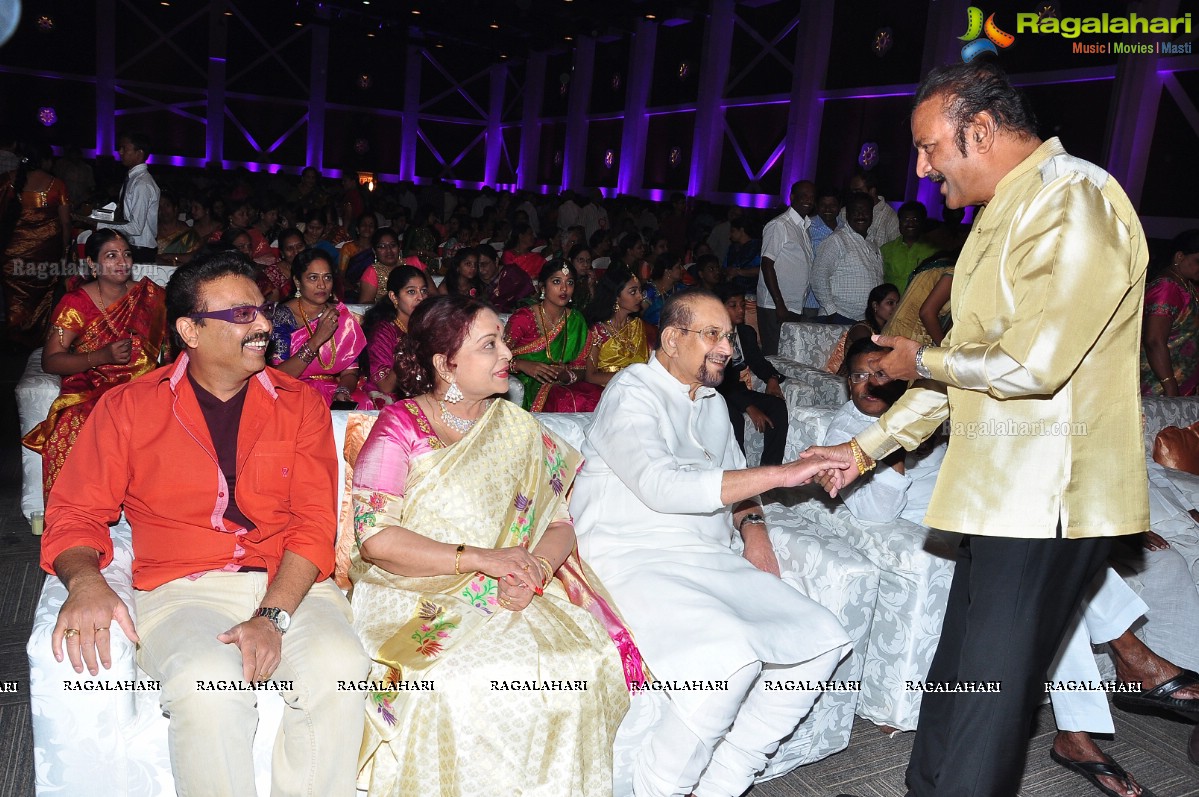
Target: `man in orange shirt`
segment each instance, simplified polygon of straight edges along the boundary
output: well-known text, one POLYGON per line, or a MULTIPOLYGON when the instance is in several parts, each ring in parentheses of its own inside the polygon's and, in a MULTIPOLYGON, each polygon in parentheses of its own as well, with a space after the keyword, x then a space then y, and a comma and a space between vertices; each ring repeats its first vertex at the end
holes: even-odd
POLYGON ((329 412, 316 392, 264 364, 271 326, 249 263, 235 253, 221 253, 197 261, 175 273, 167 289, 169 319, 180 355, 174 364, 106 393, 83 428, 49 499, 42 550, 42 568, 58 575, 69 589, 51 640, 57 660, 66 655, 77 672, 109 667, 112 623, 138 645, 138 665, 162 684, 161 705, 170 718, 169 744, 179 793, 244 795, 255 793, 252 746, 257 721, 256 698, 249 684, 282 692, 287 705, 272 768, 273 794, 340 794, 353 787, 364 706, 359 693, 336 690, 337 681, 363 678, 369 664, 351 627, 349 603, 329 578, 334 560, 336 455, 329 412), (136 620, 100 574, 114 556, 108 527, 123 511, 132 531, 136 620))

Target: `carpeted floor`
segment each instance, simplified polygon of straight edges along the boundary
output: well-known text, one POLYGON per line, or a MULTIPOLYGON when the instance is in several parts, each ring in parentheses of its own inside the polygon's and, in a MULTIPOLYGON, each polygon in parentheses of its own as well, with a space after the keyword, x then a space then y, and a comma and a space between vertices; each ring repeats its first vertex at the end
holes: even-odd
MULTIPOLYGON (((10 354, 0 354, 0 797, 29 797, 34 794, 32 741, 25 646, 43 576, 37 566, 37 542, 19 509, 20 471, 20 449, 13 443, 19 435, 13 389, 24 362, 10 354), (3 683, 15 681, 17 692, 4 692, 3 683)), ((912 742, 912 733, 889 739, 868 722, 858 720, 848 750, 752 789, 750 797, 829 797, 842 792, 868 797, 900 797, 904 795, 903 776, 912 742)), ((1199 797, 1199 768, 1187 762, 1185 748, 1191 725, 1113 711, 1117 730, 1114 740, 1099 741, 1102 747, 1160 797, 1199 797)), ((1054 764, 1047 756, 1054 732, 1051 712, 1043 708, 1031 746, 1021 794, 1027 797, 1089 797, 1099 793, 1077 776, 1054 764)))

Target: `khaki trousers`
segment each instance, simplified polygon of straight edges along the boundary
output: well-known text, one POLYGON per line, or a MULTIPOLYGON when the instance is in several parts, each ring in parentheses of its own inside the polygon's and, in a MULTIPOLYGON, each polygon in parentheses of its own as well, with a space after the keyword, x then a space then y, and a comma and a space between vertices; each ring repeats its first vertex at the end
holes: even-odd
MULTIPOLYGON (((252 748, 258 721, 257 692, 201 689, 200 684, 242 684, 242 656, 236 645, 220 643, 215 636, 250 618, 259 605, 267 586, 266 572, 219 573, 192 580, 182 578, 136 595, 139 666, 162 684, 161 706, 170 719, 169 748, 177 793, 182 796, 247 797, 256 794, 252 748)), ((331 579, 314 585, 301 603, 282 642, 282 660, 271 680, 291 682, 291 688, 279 690, 286 705, 272 757, 272 795, 276 797, 353 795, 365 713, 363 693, 337 689, 339 680, 359 680, 367 674, 369 662, 350 624, 350 604, 331 579)))

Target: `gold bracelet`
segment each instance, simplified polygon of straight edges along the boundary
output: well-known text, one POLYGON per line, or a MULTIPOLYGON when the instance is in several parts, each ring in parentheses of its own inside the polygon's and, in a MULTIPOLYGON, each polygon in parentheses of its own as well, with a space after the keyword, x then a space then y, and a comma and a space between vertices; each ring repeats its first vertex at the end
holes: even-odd
POLYGON ((859 475, 860 476, 874 469, 877 464, 873 461, 867 464, 865 455, 855 438, 851 438, 849 443, 859 475))
POLYGON ((461 561, 461 557, 466 547, 465 542, 456 546, 455 559, 455 567, 454 569, 455 575, 462 575, 460 569, 461 561))
POLYGON ((1169 381, 1177 382, 1176 377, 1172 375, 1159 379, 1159 383, 1163 384, 1169 381))
POLYGON ((544 556, 534 555, 545 572, 545 577, 543 581, 542 589, 552 581, 554 574, 554 570, 548 559, 544 556))

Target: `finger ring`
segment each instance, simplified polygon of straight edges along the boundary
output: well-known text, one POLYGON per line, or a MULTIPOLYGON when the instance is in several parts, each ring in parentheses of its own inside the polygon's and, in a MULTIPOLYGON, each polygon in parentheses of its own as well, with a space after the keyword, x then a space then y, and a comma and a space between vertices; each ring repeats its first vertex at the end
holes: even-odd
POLYGON ((107 631, 110 629, 107 627, 98 627, 93 630, 97 632, 103 631, 107 631))
POLYGON ((64 639, 69 639, 74 637, 79 636, 80 632, 78 629, 68 628, 64 630, 63 635, 64 639))

